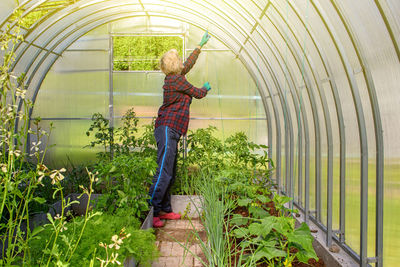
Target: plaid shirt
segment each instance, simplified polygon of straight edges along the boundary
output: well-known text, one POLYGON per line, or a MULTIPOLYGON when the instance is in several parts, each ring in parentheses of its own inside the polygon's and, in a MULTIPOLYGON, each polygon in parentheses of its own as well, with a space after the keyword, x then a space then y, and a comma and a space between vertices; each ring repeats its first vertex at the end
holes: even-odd
POLYGON ((193 97, 200 99, 206 96, 208 90, 204 87, 200 88, 196 88, 185 79, 185 74, 188 73, 195 63, 200 53, 200 49, 196 48, 187 59, 181 74, 173 75, 167 75, 164 80, 163 92, 163 103, 159 109, 157 118, 155 122, 155 129, 159 126, 164 125, 173 128, 182 135, 186 134, 189 122, 189 109, 193 97))

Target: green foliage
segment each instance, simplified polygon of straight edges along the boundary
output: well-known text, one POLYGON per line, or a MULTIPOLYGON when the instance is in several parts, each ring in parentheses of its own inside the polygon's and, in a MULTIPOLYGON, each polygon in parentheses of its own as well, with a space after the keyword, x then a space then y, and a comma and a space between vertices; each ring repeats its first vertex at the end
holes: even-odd
POLYGON ((215 127, 211 126, 204 129, 199 129, 190 132, 187 138, 187 156, 182 158, 185 149, 181 142, 178 163, 178 172, 176 184, 174 188, 175 192, 180 193, 192 193, 193 189, 191 185, 196 175, 211 176, 218 182, 219 186, 223 186, 228 187, 228 191, 235 192, 240 195, 248 196, 256 198, 257 192, 267 194, 272 184, 270 177, 273 168, 269 168, 269 164, 273 165, 267 154, 267 147, 263 145, 258 145, 250 142, 245 134, 240 132, 228 137, 224 143, 214 136, 215 127))
POLYGON ((98 113, 93 115, 93 122, 87 132, 87 135, 94 134, 95 140, 91 142, 89 146, 101 146, 104 152, 97 153, 99 160, 93 167, 94 171, 98 173, 99 180, 96 187, 101 188, 103 195, 100 202, 97 206, 98 210, 112 212, 118 208, 127 208, 131 210, 132 215, 142 219, 148 209, 147 194, 151 179, 157 166, 156 159, 155 139, 153 135, 154 122, 150 125, 144 126, 144 130, 142 135, 138 137, 138 123, 139 121, 132 107, 123 115, 121 127, 115 129, 109 126, 109 121, 98 113))
POLYGON ((99 246, 101 243, 105 244, 109 244, 114 235, 122 236, 121 231, 123 228, 125 237, 117 252, 119 256, 117 257, 118 261, 123 262, 126 256, 132 256, 140 262, 145 263, 157 256, 157 249, 155 246, 155 235, 150 231, 138 230, 140 223, 138 219, 131 215, 129 210, 125 209, 120 209, 114 214, 104 213, 93 216, 88 222, 75 252, 70 260, 66 257, 67 251, 71 251, 71 244, 77 240, 84 224, 83 217, 76 217, 68 223, 64 225, 65 230, 61 234, 53 250, 46 248, 46 243, 52 239, 53 232, 51 224, 41 227, 41 231, 34 239, 29 242, 29 246, 31 249, 32 259, 29 265, 40 265, 40 262, 45 262, 51 253, 55 262, 64 264, 69 261, 69 266, 89 266, 92 259, 95 258, 95 266, 100 266, 100 259, 106 259, 106 251, 99 246))
MULTIPOLYGON (((180 160, 181 189, 186 190, 192 183, 201 185, 195 187, 195 193, 202 195, 204 199, 203 207, 204 211, 203 221, 213 254, 206 248, 202 249, 211 265, 222 266, 254 266, 264 262, 271 266, 290 266, 291 262, 296 259, 305 263, 311 258, 317 258, 311 243, 313 239, 307 226, 303 224, 296 230, 294 226, 294 221, 285 205, 291 198, 272 193, 273 183, 270 178, 274 166, 272 161, 268 158, 267 147, 250 142, 244 133, 236 133, 226 139, 224 143, 214 136, 215 127, 210 127, 206 129, 199 129, 189 134, 187 141, 188 150, 187 157, 180 160), (272 201, 279 217, 273 216, 269 213, 272 201), (248 215, 232 214, 238 206, 240 211, 246 210, 248 215), (237 251, 241 251, 238 256, 233 256, 237 251)), ((271 214, 276 214, 274 210, 271 214)))
POLYGON ((182 55, 183 42, 181 37, 171 36, 124 36, 120 37, 114 37, 113 41, 114 61, 114 70, 122 71, 126 70, 133 71, 137 70, 141 71, 145 70, 149 71, 154 70, 159 70, 159 60, 164 53, 171 49, 175 49, 182 55))
POLYGON ((302 223, 300 227, 295 230, 295 218, 282 216, 280 217, 269 216, 250 224, 249 226, 236 229, 232 233, 238 238, 246 238, 241 244, 242 247, 247 249, 252 256, 247 258, 247 263, 254 262, 264 261, 273 266, 273 262, 280 262, 279 258, 286 259, 292 259, 296 258, 302 262, 307 263, 310 258, 318 259, 312 245, 313 238, 308 227, 305 223, 302 223), (296 252, 292 254, 294 248, 296 252))
POLYGON ((93 122, 86 133, 87 137, 94 133, 95 140, 90 142, 89 147, 94 147, 98 145, 102 146, 105 151, 97 154, 100 159, 111 159, 112 155, 112 151, 114 150, 114 128, 109 126, 109 119, 104 118, 101 113, 96 113, 92 115, 92 120, 93 122))
POLYGON ((143 126, 144 130, 142 135, 139 137, 137 136, 139 119, 137 118, 133 108, 131 108, 122 116, 122 125, 115 129, 109 125, 109 119, 105 118, 101 113, 96 113, 92 115, 92 123, 86 133, 87 136, 94 135, 94 140, 90 142, 89 147, 102 147, 103 151, 97 154, 99 160, 111 160, 113 156, 117 156, 123 154, 128 154, 132 152, 139 152, 146 156, 152 157, 156 158, 157 153, 156 148, 156 142, 153 133, 154 125, 154 121, 153 119, 152 124, 143 126))
POLYGON ((103 183, 107 186, 104 192, 102 203, 96 207, 100 210, 113 211, 118 208, 126 208, 131 211, 131 215, 140 218, 144 218, 146 210, 148 212, 148 205, 147 201, 148 197, 148 189, 150 185, 152 176, 157 166, 156 163, 152 157, 144 157, 139 153, 132 153, 128 155, 122 154, 115 157, 109 162, 102 162, 95 167, 100 178, 98 183, 103 183))
POLYGON ((229 264, 230 258, 226 252, 228 247, 230 247, 229 234, 223 229, 227 229, 228 224, 224 219, 225 216, 229 216, 233 203, 225 198, 226 192, 224 188, 220 188, 212 177, 207 176, 197 180, 194 184, 197 190, 203 198, 202 203, 203 212, 202 221, 203 224, 207 233, 207 242, 205 243, 198 237, 200 242, 200 246, 207 260, 208 264, 207 266, 232 266, 229 264))

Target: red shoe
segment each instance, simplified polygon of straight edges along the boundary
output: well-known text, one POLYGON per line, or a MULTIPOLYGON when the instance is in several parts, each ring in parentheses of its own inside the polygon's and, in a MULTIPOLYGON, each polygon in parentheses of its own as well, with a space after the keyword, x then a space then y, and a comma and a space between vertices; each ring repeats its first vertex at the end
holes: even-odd
POLYGON ((160 217, 153 217, 153 227, 156 228, 160 228, 164 226, 164 222, 160 220, 160 217))
POLYGON ((181 217, 181 215, 177 213, 171 212, 170 213, 166 213, 159 216, 160 219, 175 220, 179 220, 181 217))

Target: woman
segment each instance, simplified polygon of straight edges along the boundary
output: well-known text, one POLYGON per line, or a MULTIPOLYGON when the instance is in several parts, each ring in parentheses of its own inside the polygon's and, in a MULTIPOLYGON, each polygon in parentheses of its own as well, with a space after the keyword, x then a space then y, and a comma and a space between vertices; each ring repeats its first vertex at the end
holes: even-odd
POLYGON ((162 57, 160 63, 161 69, 166 76, 164 82, 163 91, 163 103, 159 109, 156 121, 154 134, 157 142, 157 161, 158 167, 149 191, 150 199, 150 204, 154 207, 153 227, 158 228, 164 226, 162 219, 178 220, 182 216, 172 211, 170 189, 174 182, 176 173, 177 145, 181 136, 186 134, 189 122, 189 109, 193 97, 200 99, 206 96, 211 87, 207 81, 202 88, 196 88, 186 80, 185 76, 194 65, 200 53, 202 46, 206 44, 210 37, 206 31, 199 44, 183 64, 177 50, 173 49, 165 53, 162 57))

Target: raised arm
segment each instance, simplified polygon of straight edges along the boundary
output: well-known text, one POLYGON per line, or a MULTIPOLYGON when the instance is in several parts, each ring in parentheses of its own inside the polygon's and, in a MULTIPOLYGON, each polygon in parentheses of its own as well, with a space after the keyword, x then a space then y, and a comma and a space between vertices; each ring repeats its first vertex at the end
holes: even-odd
POLYGON ((191 69, 194 65, 197 60, 198 57, 201 51, 200 50, 200 46, 198 46, 190 55, 184 63, 183 62, 184 67, 181 73, 182 75, 186 75, 191 69))
POLYGON ((184 67, 181 73, 183 75, 187 74, 193 66, 195 63, 200 53, 200 49, 207 43, 210 38, 210 36, 208 33, 208 31, 206 31, 203 36, 199 44, 196 48, 190 55, 184 63, 183 62, 184 67))
POLYGON ((177 91, 178 91, 182 92, 195 98, 200 99, 206 96, 208 91, 209 91, 208 87, 204 86, 201 88, 194 87, 193 85, 188 82, 184 76, 181 76, 176 80, 177 86, 176 85, 177 91))

